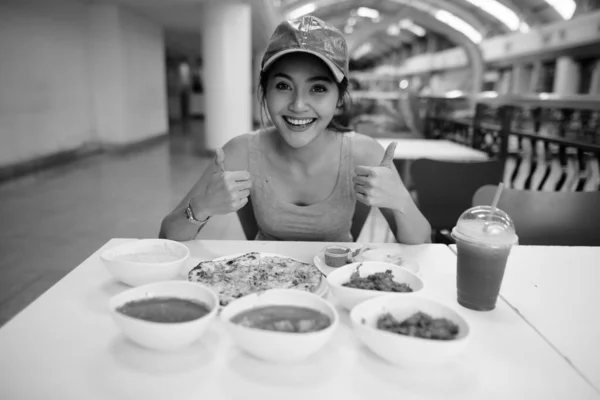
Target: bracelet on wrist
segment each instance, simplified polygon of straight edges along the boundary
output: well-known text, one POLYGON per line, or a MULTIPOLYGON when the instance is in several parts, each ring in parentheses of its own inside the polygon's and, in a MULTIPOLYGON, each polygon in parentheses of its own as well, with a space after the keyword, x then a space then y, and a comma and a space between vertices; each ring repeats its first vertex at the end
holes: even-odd
POLYGON ((195 216, 193 210, 190 203, 189 202, 185 210, 185 214, 188 221, 196 225, 200 225, 206 223, 210 218, 210 216, 208 217, 204 220, 198 220, 195 216))

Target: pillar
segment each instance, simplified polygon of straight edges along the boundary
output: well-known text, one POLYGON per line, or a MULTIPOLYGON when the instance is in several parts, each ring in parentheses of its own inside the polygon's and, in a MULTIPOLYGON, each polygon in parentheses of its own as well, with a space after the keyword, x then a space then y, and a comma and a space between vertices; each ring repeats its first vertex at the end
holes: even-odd
POLYGON ((126 95, 127 79, 125 66, 125 51, 120 18, 120 9, 116 4, 94 3, 90 7, 90 26, 91 34, 90 53, 92 104, 96 127, 95 132, 98 141, 104 143, 123 143, 127 141, 127 110, 126 95))
POLYGON ((597 60, 593 69, 590 85, 588 89, 586 94, 593 95, 600 95, 600 60, 597 60))
POLYGON ((204 66, 205 88, 205 138, 204 143, 198 144, 205 150, 211 151, 222 146, 232 138, 241 134, 250 132, 252 128, 252 57, 251 34, 251 6, 247 4, 223 2, 211 2, 205 6, 203 16, 202 45, 204 66))
POLYGON ((555 71, 553 92, 560 95, 567 95, 578 94, 581 76, 581 69, 579 63, 571 57, 564 56, 556 59, 556 64, 555 71))
POLYGON ((516 94, 523 94, 528 93, 531 87, 531 83, 533 75, 533 68, 526 64, 518 64, 513 67, 512 72, 512 86, 511 93, 516 94))
POLYGON ((267 120, 264 117, 261 121, 261 111, 262 109, 259 94, 259 82, 261 67, 262 58, 263 54, 261 50, 261 52, 255 52, 254 56, 253 65, 253 87, 252 92, 253 114, 253 121, 261 125, 263 121, 266 125, 267 120))

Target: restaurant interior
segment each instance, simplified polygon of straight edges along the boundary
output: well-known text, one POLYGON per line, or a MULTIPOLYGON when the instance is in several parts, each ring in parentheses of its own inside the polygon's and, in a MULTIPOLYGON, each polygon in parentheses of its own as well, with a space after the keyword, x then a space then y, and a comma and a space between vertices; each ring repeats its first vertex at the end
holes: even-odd
MULTIPOLYGON (((363 383, 351 384, 343 398, 368 398, 370 387, 378 387, 383 399, 402 393, 419 398, 491 398, 600 399, 600 323, 588 316, 599 314, 600 244, 600 0, 55 0, 0 0, 0 220, 4 226, 0 239, 0 373, 17 365, 11 382, 1 373, 0 398, 36 398, 44 390, 61 398, 136 398, 133 393, 152 377, 160 377, 141 390, 147 398, 164 398, 173 388, 184 398, 203 393, 209 398, 269 398, 291 386, 298 391, 289 398, 341 398, 342 376, 327 381, 315 372, 348 364, 343 370, 363 383), (446 274, 442 260, 456 266, 458 238, 453 230, 466 209, 492 204, 512 219, 518 240, 511 253, 496 309, 490 313, 464 312, 474 331, 492 332, 502 320, 507 333, 485 357, 474 354, 488 343, 475 337, 449 376, 442 369, 424 375, 411 371, 400 377, 366 350, 355 350, 345 330, 343 346, 295 368, 294 373, 317 382, 304 387, 284 372, 237 354, 233 357, 215 355, 207 343, 230 355, 230 343, 217 340, 215 327, 196 351, 209 361, 198 367, 189 355, 153 356, 116 339, 107 350, 111 355, 92 365, 92 339, 80 348, 86 364, 64 361, 65 370, 84 375, 87 367, 103 371, 95 382, 71 385, 57 367, 36 389, 17 374, 32 365, 41 376, 53 368, 36 357, 10 350, 25 345, 31 329, 53 329, 51 320, 42 317, 43 310, 60 309, 66 322, 79 313, 68 300, 88 302, 91 326, 102 302, 125 288, 113 285, 99 258, 100 251, 130 239, 157 239, 162 221, 214 161, 215 151, 236 136, 269 125, 257 96, 261 57, 274 29, 282 21, 312 15, 338 28, 347 37, 350 104, 341 117, 349 129, 374 138, 384 147, 397 141, 393 163, 418 208, 432 227, 431 245, 400 245, 378 207, 357 208, 351 249, 367 246, 401 249, 419 265, 428 290, 439 288, 439 298, 462 310, 456 301, 455 274, 446 274), (194 386, 188 373, 202 367, 214 380, 203 389, 194 386), (511 357, 512 346, 532 364, 528 367, 511 357), (103 279, 99 288, 85 283, 90 278, 103 279), (70 286, 90 289, 88 293, 66 290, 70 286), (238 382, 238 389, 226 388, 228 379, 238 382), (282 381, 273 385, 260 371, 282 381), (377 372, 365 378, 358 367, 377 372), (441 277, 450 279, 451 292, 441 277), (493 396, 493 386, 504 387, 493 396)), ((213 216, 188 245, 192 256, 203 260, 232 253, 263 251, 310 259, 325 246, 267 244, 257 248, 236 212, 213 216)), ((84 327, 75 324, 60 334, 88 335, 84 327)), ((59 334, 44 345, 68 346, 59 334)), ((351 320, 340 315, 340 327, 351 320)))

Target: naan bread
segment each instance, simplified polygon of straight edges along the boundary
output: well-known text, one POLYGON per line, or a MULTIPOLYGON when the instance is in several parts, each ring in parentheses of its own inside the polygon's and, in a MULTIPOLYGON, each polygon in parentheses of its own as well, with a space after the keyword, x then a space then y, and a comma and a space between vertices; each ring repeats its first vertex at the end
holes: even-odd
POLYGON ((188 273, 188 281, 200 282, 212 287, 218 292, 221 305, 226 305, 235 299, 254 292, 277 288, 292 288, 315 293, 321 283, 322 275, 318 269, 312 265, 287 257, 267 255, 262 256, 256 252, 251 252, 231 259, 201 262, 188 273))

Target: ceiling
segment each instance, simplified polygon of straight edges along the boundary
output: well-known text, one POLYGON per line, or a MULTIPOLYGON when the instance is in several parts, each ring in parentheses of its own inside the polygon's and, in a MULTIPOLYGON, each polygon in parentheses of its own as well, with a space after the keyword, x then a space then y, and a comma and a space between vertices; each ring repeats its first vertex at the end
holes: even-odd
MULTIPOLYGON (((352 48, 353 37, 360 37, 354 42, 369 43, 352 56, 351 66, 355 69, 363 69, 371 67, 384 60, 392 57, 399 58, 407 57, 429 46, 433 46, 438 50, 456 45, 448 36, 440 33, 440 25, 448 25, 437 18, 436 13, 441 10, 452 14, 468 24, 482 39, 522 29, 514 24, 512 29, 497 16, 501 13, 488 13, 476 5, 492 0, 317 0, 310 1, 302 0, 274 0, 282 15, 288 15, 303 6, 315 5, 315 9, 309 13, 327 21, 344 31, 352 48), (421 11, 436 17, 429 21, 427 26, 419 26, 425 30, 418 35, 405 28, 395 28, 388 34, 388 29, 391 24, 397 25, 398 21, 412 20, 408 16, 415 11, 421 11), (359 7, 365 7, 379 12, 379 17, 360 16, 359 7), (363 34, 367 29, 370 34, 363 34)), ((515 19, 533 27, 552 22, 564 20, 558 11, 545 0, 495 0, 502 5, 513 11, 515 19)), ((588 3, 595 0, 577 0, 588 3)), ((556 0, 564 3, 570 0, 556 0)))
MULTIPOLYGON (((514 20, 524 23, 531 27, 562 20, 562 16, 549 3, 553 1, 563 4, 574 0, 311 0, 242 0, 252 6, 253 45, 256 52, 261 52, 276 24, 302 6, 310 13, 327 21, 345 32, 352 54, 351 67, 355 69, 369 68, 389 58, 405 58, 428 47, 439 50, 456 45, 456 40, 447 34, 449 24, 437 18, 440 11, 455 17, 472 27, 473 34, 483 39, 524 28, 513 24, 511 28, 497 16, 501 13, 484 11, 477 4, 495 1, 513 11, 514 20), (380 13, 377 18, 366 16, 357 10, 362 7, 380 13), (428 18, 418 18, 420 24, 414 23, 416 16, 427 14, 428 18), (391 24, 398 27, 388 32, 391 24)), ((167 49, 170 55, 201 56, 201 17, 205 6, 212 1, 236 1, 232 0, 113 0, 165 26, 167 49)), ((575 0, 578 4, 578 10, 593 7, 600 8, 599 0, 575 0)))

